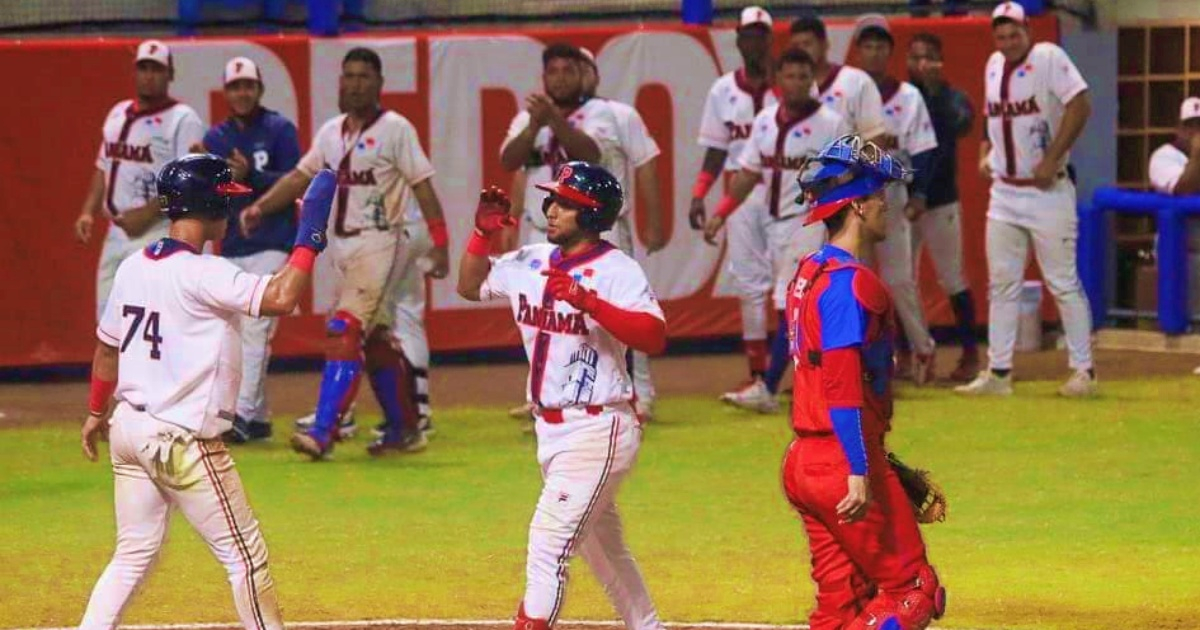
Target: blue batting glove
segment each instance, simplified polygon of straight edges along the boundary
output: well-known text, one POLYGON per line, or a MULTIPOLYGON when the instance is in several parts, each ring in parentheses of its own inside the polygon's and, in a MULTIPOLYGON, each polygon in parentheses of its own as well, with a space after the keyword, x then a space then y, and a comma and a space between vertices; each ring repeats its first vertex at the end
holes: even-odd
POLYGON ((301 203, 301 210, 295 246, 308 248, 318 253, 322 252, 327 245, 326 232, 328 221, 337 187, 337 176, 332 170, 322 169, 311 181, 301 203))

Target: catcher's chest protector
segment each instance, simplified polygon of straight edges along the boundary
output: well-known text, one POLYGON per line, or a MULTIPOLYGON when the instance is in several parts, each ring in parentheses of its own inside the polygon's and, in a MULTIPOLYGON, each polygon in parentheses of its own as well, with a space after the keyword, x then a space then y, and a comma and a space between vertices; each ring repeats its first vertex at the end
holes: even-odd
POLYGON ((791 353, 795 369, 793 427, 799 433, 827 433, 832 431, 825 391, 822 361, 824 331, 836 326, 862 326, 860 353, 862 363, 864 431, 880 435, 888 430, 892 413, 893 331, 894 317, 890 295, 876 274, 857 260, 822 256, 823 250, 803 260, 789 287, 785 312, 791 353), (859 321, 844 321, 855 316, 844 312, 821 312, 821 298, 829 291, 852 291, 859 321))

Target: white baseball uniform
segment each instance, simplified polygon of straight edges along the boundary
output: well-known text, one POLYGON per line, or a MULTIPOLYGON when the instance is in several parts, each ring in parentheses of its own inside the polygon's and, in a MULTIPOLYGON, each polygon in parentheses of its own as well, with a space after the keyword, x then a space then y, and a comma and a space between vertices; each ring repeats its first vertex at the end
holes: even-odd
POLYGON ((999 51, 993 53, 985 68, 988 137, 992 147, 990 163, 994 176, 989 203, 987 229, 987 254, 990 284, 989 329, 989 358, 992 369, 1011 369, 1017 327, 1019 298, 1031 242, 1048 289, 1056 300, 1063 321, 1071 369, 1079 370, 1092 368, 1090 309, 1078 277, 1076 255, 1078 221, 1075 187, 1066 174, 1066 155, 1054 184, 1046 191, 1032 184, 1033 171, 1058 132, 1066 104, 1089 88, 1066 52, 1053 43, 1035 43, 1022 61, 1009 65, 999 51))
POLYGON ((392 111, 380 110, 377 116, 355 133, 347 128, 345 114, 332 118, 319 130, 308 153, 300 161, 296 169, 311 177, 325 167, 338 173, 338 192, 331 217, 328 250, 341 276, 341 286, 334 310, 347 312, 360 320, 366 335, 376 327, 388 328, 395 342, 400 343, 395 324, 399 286, 403 280, 402 263, 405 256, 402 245, 403 215, 408 206, 413 186, 433 177, 434 170, 420 145, 416 130, 406 118, 392 111))
MULTIPOLYGON (((739 293, 743 339, 749 341, 765 340, 767 336, 766 307, 767 297, 771 290, 773 276, 767 235, 764 226, 767 219, 765 184, 760 184, 729 219, 726 226, 727 267, 739 293)), ((740 169, 739 159, 748 140, 756 117, 767 107, 777 104, 777 95, 773 89, 752 90, 745 78, 743 68, 719 77, 710 88, 704 107, 698 138, 698 145, 727 152, 725 172, 730 174, 740 169)))
POLYGON ((394 334, 399 341, 402 350, 413 368, 416 382, 416 401, 419 414, 423 417, 431 416, 429 377, 430 353, 425 318, 427 296, 426 275, 427 268, 421 262, 434 247, 428 228, 418 204, 412 202, 405 214, 402 232, 401 257, 399 263, 400 282, 396 307, 394 334))
POLYGON ((95 586, 80 628, 87 630, 115 628, 126 605, 156 557, 164 539, 172 506, 179 508, 227 570, 239 618, 247 630, 281 629, 283 625, 267 563, 267 548, 231 458, 219 436, 232 426, 241 371, 240 314, 257 317, 270 277, 246 273, 224 258, 200 254, 185 243, 165 238, 123 261, 116 274, 111 295, 96 331, 100 342, 119 349, 119 370, 110 435, 110 452, 115 478, 117 545, 113 558, 95 586))
MULTIPOLYGON (((157 196, 156 180, 159 170, 168 162, 188 154, 192 145, 203 140, 205 129, 196 112, 188 106, 171 100, 159 107, 139 111, 135 100, 129 99, 118 103, 108 112, 102 127, 102 138, 95 165, 104 174, 105 188, 103 207, 110 218, 146 204, 157 196)), ((109 224, 97 271, 97 317, 101 317, 117 268, 127 256, 166 235, 167 225, 165 219, 137 238, 130 238, 122 229, 109 224)))
MULTIPOLYGON (((760 225, 767 237, 769 259, 773 268, 772 300, 778 309, 785 304, 787 286, 792 279, 802 257, 820 248, 825 241, 826 231, 822 222, 804 226, 809 207, 795 203, 800 194, 798 176, 807 160, 816 156, 825 145, 850 132, 845 119, 832 109, 810 100, 808 108, 796 119, 786 120, 783 106, 778 104, 767 107, 756 117, 749 137, 738 160, 740 167, 761 177, 764 186, 755 189, 764 195, 764 212, 760 225)), ((744 207, 734 213, 745 211, 744 207)))
MULTIPOLYGON (((1152 153, 1149 163, 1149 181, 1155 190, 1164 194, 1173 195, 1176 184, 1182 175, 1189 161, 1189 156, 1173 143, 1166 143, 1152 153)), ((1200 222, 1195 219, 1187 219, 1188 226, 1189 292, 1190 311, 1194 317, 1200 311, 1200 222)))
MULTIPOLYGON (((630 257, 635 256, 635 221, 631 209, 636 198, 635 181, 636 170, 661 154, 660 148, 648 131, 643 119, 634 107, 614 100, 606 100, 616 123, 617 137, 615 163, 619 170, 611 172, 620 182, 624 195, 624 205, 613 230, 601 236, 615 244, 630 257)), ((657 397, 651 375, 648 355, 635 350, 632 357, 634 382, 637 395, 640 400, 651 402, 657 397)))
MULTIPOLYGON (((546 243, 547 222, 541 205, 546 195, 535 185, 551 183, 560 165, 572 160, 558 142, 549 126, 544 126, 537 132, 531 153, 523 167, 526 173, 525 210, 522 230, 524 243, 546 243)), ((580 129, 599 145, 601 156, 599 164, 617 176, 625 170, 624 157, 618 147, 620 140, 617 120, 608 101, 598 98, 591 98, 566 115, 568 125, 580 129)), ((500 152, 530 125, 531 119, 528 110, 522 110, 513 118, 500 152)))
POLYGON ((527 565, 527 584, 523 604, 528 616, 554 622, 563 606, 569 558, 577 550, 586 560, 628 628, 639 630, 663 628, 638 567, 625 543, 615 502, 618 487, 637 459, 642 432, 633 408, 634 388, 626 367, 626 347, 585 314, 545 294, 547 279, 541 272, 553 268, 571 273, 579 283, 618 308, 664 317, 641 266, 614 246, 603 242, 592 249, 566 258, 557 247, 547 244, 528 245, 495 259, 479 294, 483 300, 508 299, 532 366, 528 380, 528 400, 534 404, 539 463, 545 484, 530 526, 527 565))
POLYGON ((866 72, 851 66, 833 65, 825 80, 812 88, 812 96, 819 99, 825 105, 833 109, 845 119, 852 132, 868 140, 886 132, 886 123, 883 116, 881 95, 872 78, 866 72))
MULTIPOLYGON (((929 332, 921 303, 915 275, 911 223, 903 213, 908 201, 908 190, 903 184, 891 184, 886 189, 888 208, 887 238, 875 247, 881 276, 892 292, 897 315, 914 352, 921 354, 931 354, 936 344, 929 332)), ((912 156, 936 149, 938 144, 927 107, 919 90, 910 83, 891 80, 882 86, 881 92, 886 133, 896 138, 898 146, 893 153, 907 166, 911 166, 912 156)))

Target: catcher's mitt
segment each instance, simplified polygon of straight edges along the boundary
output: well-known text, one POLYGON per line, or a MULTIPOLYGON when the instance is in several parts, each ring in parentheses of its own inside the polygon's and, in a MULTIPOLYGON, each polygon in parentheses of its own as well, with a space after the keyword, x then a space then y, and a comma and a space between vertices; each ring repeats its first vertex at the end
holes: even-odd
POLYGON ((925 524, 945 521, 947 513, 947 501, 944 491, 932 479, 928 471, 912 468, 906 465, 893 453, 888 453, 888 462, 896 473, 912 505, 918 522, 925 524))

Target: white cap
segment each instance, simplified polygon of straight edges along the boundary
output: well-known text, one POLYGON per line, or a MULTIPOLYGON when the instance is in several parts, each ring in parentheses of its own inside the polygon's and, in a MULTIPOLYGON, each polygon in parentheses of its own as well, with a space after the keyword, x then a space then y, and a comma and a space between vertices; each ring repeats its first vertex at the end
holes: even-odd
POLYGON ((585 47, 580 47, 579 50, 582 55, 594 68, 597 67, 596 60, 594 53, 589 49, 585 47))
POLYGON ((758 6, 749 6, 742 10, 739 23, 739 28, 757 24, 763 24, 770 28, 773 24, 771 15, 764 9, 758 6))
POLYGON ((170 50, 168 46, 159 40, 145 40, 138 46, 135 64, 144 60, 148 60, 156 62, 168 68, 172 68, 172 58, 170 50))
POLYGON ((1193 119, 1200 118, 1200 98, 1196 97, 1189 97, 1183 101, 1180 110, 1180 122, 1185 122, 1193 119))
POLYGON ((864 30, 873 28, 881 30, 891 38, 892 34, 889 24, 885 16, 878 13, 871 13, 861 16, 855 23, 854 35, 852 41, 857 42, 864 30))
POLYGON ((244 57, 235 57, 227 62, 224 70, 223 79, 223 84, 226 85, 234 81, 245 79, 262 82, 261 74, 257 66, 251 59, 244 57))
POLYGON ((992 14, 992 20, 993 24, 1000 19, 1007 19, 1022 24, 1028 23, 1025 11, 1022 5, 1012 1, 1007 1, 998 5, 994 10, 992 14))

